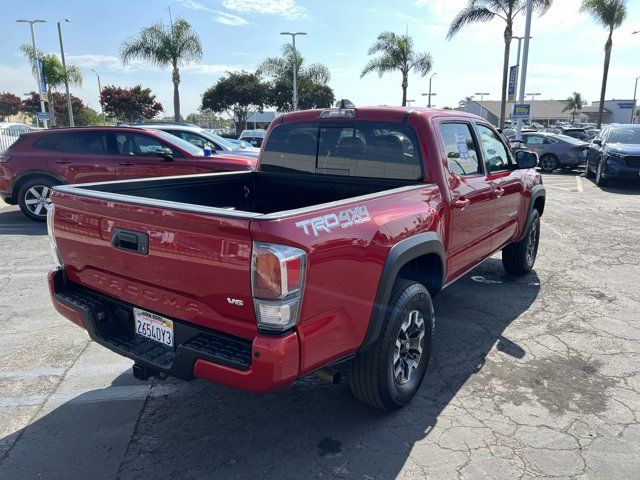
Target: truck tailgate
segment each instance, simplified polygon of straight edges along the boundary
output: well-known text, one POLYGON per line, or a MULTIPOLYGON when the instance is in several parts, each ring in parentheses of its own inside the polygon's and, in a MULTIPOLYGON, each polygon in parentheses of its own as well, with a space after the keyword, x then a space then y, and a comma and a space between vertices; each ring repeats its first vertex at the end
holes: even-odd
POLYGON ((252 303, 250 273, 251 241, 248 219, 206 215, 109 201, 56 192, 54 196, 55 210, 54 224, 56 239, 69 280, 107 295, 158 314, 183 320, 209 328, 246 338, 253 338, 256 333, 256 322, 252 303), (137 251, 127 239, 137 238, 148 240, 148 246, 137 251), (124 231, 120 246, 114 246, 114 236, 124 231))

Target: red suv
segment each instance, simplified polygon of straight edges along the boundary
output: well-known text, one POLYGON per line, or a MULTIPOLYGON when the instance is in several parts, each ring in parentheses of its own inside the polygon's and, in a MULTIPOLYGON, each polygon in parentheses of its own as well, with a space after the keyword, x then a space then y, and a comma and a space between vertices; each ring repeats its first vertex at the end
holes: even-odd
POLYGON ((159 130, 152 131, 134 127, 84 127, 46 130, 24 134, 5 152, 0 153, 0 197, 9 204, 18 204, 25 215, 32 219, 44 221, 50 202, 49 198, 51 187, 57 185, 140 178, 226 171, 255 170, 256 159, 223 154, 209 155, 201 149, 175 136, 159 130))

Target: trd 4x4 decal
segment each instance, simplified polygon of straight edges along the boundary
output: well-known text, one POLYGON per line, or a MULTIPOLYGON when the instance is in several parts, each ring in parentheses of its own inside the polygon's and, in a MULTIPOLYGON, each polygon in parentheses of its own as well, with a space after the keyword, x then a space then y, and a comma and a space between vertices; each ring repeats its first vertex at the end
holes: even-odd
POLYGON ((366 206, 356 206, 356 207, 338 212, 316 217, 309 219, 300 221, 295 224, 297 228, 302 228, 305 234, 309 235, 312 234, 317 237, 321 231, 329 233, 336 227, 347 228, 360 224, 368 222, 371 220, 366 206))

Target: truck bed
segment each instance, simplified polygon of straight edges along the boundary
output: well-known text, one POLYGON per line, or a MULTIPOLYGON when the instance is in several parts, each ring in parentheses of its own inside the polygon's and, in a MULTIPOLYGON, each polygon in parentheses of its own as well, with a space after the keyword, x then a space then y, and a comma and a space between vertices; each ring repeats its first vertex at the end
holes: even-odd
POLYGON ((307 208, 356 197, 366 196, 401 187, 420 185, 419 182, 398 180, 340 177, 330 177, 316 175, 256 172, 235 172, 231 173, 170 177, 57 187, 59 191, 97 198, 103 198, 137 204, 221 215, 249 217, 267 215, 271 218, 292 210, 307 208))

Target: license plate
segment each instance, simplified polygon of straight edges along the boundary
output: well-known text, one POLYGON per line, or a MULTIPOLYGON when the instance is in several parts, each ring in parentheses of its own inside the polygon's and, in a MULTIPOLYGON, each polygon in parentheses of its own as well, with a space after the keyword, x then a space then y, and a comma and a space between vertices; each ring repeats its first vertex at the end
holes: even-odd
POLYGON ((163 317, 134 307, 135 329, 136 334, 150 339, 162 344, 173 347, 174 338, 173 331, 173 321, 163 317))

